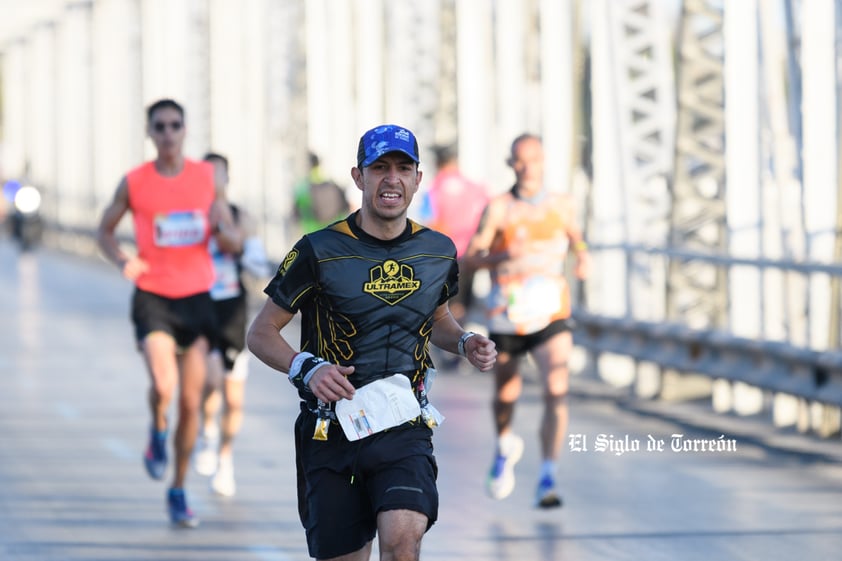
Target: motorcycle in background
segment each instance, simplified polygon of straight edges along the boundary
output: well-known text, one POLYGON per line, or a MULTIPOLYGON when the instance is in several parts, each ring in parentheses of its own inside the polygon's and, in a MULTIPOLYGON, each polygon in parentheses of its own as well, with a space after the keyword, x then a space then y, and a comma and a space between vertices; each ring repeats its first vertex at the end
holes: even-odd
POLYGON ((43 220, 40 212, 41 202, 41 195, 37 188, 31 185, 22 185, 15 191, 13 201, 13 211, 11 217, 11 229, 13 238, 17 241, 21 249, 25 251, 32 249, 41 242, 43 233, 43 220))

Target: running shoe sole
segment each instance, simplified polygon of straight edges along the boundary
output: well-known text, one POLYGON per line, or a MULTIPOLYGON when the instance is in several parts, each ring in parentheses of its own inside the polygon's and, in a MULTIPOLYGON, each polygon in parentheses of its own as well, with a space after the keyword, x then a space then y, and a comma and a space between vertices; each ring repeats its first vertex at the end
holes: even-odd
POLYGON ((545 509, 558 508, 562 506, 562 501, 558 494, 553 490, 547 490, 538 500, 536 506, 539 508, 545 509))
POLYGON ((198 528, 200 524, 199 520, 194 516, 192 517, 186 518, 178 520, 172 520, 172 525, 179 528, 192 529, 198 528))

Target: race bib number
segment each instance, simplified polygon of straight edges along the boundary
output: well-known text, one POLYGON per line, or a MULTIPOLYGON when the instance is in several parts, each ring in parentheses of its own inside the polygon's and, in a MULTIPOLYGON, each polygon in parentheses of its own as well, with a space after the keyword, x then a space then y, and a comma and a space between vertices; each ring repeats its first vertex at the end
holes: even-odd
POLYGON ((529 324, 543 321, 562 310, 562 298, 564 287, 561 279, 539 276, 528 278, 525 282, 513 283, 509 286, 508 297, 509 302, 508 311, 509 319, 516 324, 529 324))
POLYGON ((239 296, 241 292, 237 264, 236 260, 232 255, 216 253, 213 257, 215 274, 215 279, 210 291, 212 299, 216 300, 220 300, 232 298, 239 296))
POLYGON ((350 400, 342 399, 336 402, 335 412, 344 433, 349 441, 355 441, 416 418, 421 414, 420 406, 407 377, 402 374, 395 374, 366 385, 356 390, 354 398, 350 400))
POLYGON ((204 212, 196 211, 179 211, 156 215, 154 221, 154 244, 159 247, 183 247, 203 243, 206 237, 207 221, 204 212))

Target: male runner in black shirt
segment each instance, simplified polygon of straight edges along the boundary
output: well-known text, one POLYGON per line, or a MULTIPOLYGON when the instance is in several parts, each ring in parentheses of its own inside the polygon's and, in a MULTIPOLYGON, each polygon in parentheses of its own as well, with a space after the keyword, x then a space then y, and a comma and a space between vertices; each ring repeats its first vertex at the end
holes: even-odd
POLYGON ((265 364, 288 374, 303 400, 295 428, 297 458, 299 513, 306 532, 310 555, 321 560, 336 558, 364 561, 369 557, 377 533, 382 558, 418 559, 422 537, 436 520, 438 507, 437 470, 431 438, 438 414, 427 401, 423 380, 430 366, 429 343, 464 356, 480 371, 490 371, 497 357, 494 343, 482 335, 463 331, 450 313, 447 302, 457 291, 458 274, 455 246, 449 238, 407 219, 407 210, 421 182, 417 142, 410 130, 394 125, 383 125, 367 131, 360 140, 356 166, 350 172, 362 194, 361 209, 344 219, 298 240, 265 290, 269 298, 249 329, 248 346, 265 364), (303 315, 299 353, 279 333, 299 311, 303 315), (361 399, 379 400, 381 408, 361 399))

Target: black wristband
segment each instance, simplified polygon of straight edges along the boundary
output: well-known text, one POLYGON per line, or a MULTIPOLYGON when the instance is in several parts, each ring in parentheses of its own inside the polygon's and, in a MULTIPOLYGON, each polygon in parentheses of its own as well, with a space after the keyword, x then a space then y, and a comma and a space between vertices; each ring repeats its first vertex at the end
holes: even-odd
POLYGON ((302 361, 300 366, 295 373, 290 373, 289 380, 296 388, 303 391, 312 393, 308 385, 308 384, 313 373, 327 361, 320 357, 312 356, 306 358, 302 361))

